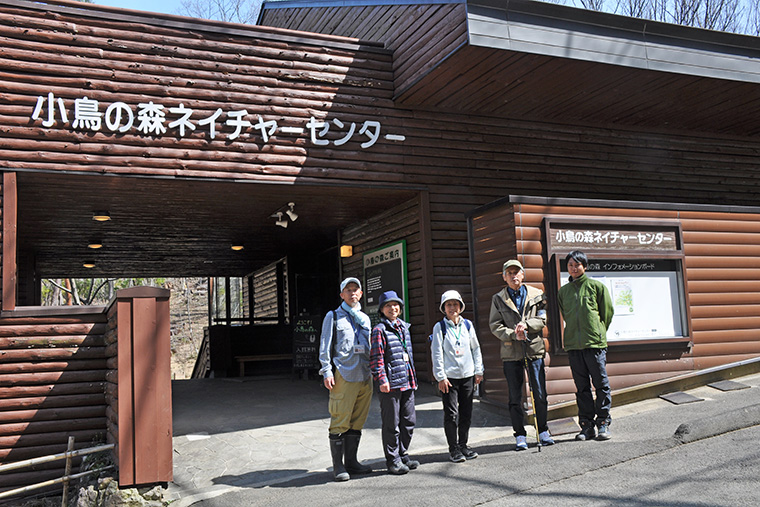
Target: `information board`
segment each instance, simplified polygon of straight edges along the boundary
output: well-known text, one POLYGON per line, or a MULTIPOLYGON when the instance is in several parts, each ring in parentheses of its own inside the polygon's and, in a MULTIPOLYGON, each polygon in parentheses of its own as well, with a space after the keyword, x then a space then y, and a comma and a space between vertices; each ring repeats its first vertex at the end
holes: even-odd
MULTIPOLYGON (((680 265, 680 260, 668 259, 591 259, 585 274, 604 283, 609 290, 614 306, 615 314, 607 334, 608 342, 635 340, 678 338, 685 336, 685 314, 684 293, 680 265)), ((566 263, 563 258, 560 262, 562 286, 569 282, 566 263)))
POLYGON ((318 316, 297 316, 295 320, 293 331, 293 369, 318 369, 322 366, 319 362, 319 349, 322 317, 318 316))
MULTIPOLYGON (((406 241, 403 240, 367 253, 363 255, 364 277, 364 311, 371 318, 373 326, 379 321, 378 310, 379 297, 386 291, 393 290, 406 302, 408 298, 407 285, 406 241)), ((405 304, 402 318, 408 322, 408 305, 405 304)))

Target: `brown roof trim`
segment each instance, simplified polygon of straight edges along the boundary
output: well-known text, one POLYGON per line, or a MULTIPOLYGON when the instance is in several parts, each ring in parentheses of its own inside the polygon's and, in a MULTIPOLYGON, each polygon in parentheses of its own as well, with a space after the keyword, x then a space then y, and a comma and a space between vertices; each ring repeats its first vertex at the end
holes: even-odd
POLYGON ((509 195, 469 211, 465 215, 468 219, 485 211, 508 204, 528 204, 548 206, 617 208, 636 209, 650 209, 680 211, 697 211, 731 213, 760 213, 760 206, 721 205, 688 203, 678 203, 643 201, 610 200, 596 199, 564 198, 516 195, 509 195))
POLYGON ((0 0, 0 5, 16 7, 32 10, 71 14, 86 17, 152 25, 175 29, 200 31, 233 36, 273 40, 355 51, 359 50, 387 54, 391 54, 381 43, 340 36, 318 34, 265 26, 241 24, 194 18, 176 15, 149 12, 92 4, 71 0, 49 0, 41 2, 35 2, 23 0, 0 0))

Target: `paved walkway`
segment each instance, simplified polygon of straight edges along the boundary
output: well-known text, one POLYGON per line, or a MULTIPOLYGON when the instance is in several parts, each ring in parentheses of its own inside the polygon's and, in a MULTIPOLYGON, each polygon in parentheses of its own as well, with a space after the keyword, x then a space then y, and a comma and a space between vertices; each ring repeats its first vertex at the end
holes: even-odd
MULTIPOLYGON (((332 466, 328 441, 329 414, 327 410, 328 393, 319 380, 263 379, 247 377, 238 379, 194 379, 173 382, 174 454, 174 479, 169 488, 169 497, 180 498, 214 495, 233 487, 261 486, 285 479, 290 479, 318 470, 324 471, 332 466)), ((442 405, 432 386, 422 385, 416 394, 417 421, 411 451, 411 455, 447 448, 442 428, 442 405)), ((476 400, 470 442, 475 443, 511 434, 508 415, 476 400)), ((379 401, 375 395, 359 449, 360 460, 379 469, 385 467, 381 442, 379 401)), ((181 500, 176 506, 186 505, 181 500)))
MULTIPOLYGON (((212 505, 238 505, 256 500, 244 495, 264 496, 277 494, 283 506, 302 501, 312 504, 307 490, 285 486, 318 486, 321 494, 333 494, 327 438, 327 392, 317 380, 262 379, 246 378, 179 381, 174 382, 174 482, 170 484, 168 495, 177 500, 172 506, 181 507, 202 503, 212 505)), ((419 458, 424 465, 407 480, 428 478, 433 488, 443 488, 448 482, 437 485, 435 477, 473 481, 494 473, 495 495, 503 495, 505 478, 520 474, 520 466, 539 466, 523 470, 546 482, 564 477, 567 468, 582 473, 667 450, 678 444, 673 437, 676 428, 681 427, 681 440, 686 442, 760 424, 760 374, 736 379, 752 387, 738 391, 722 391, 707 386, 687 392, 705 400, 677 406, 659 398, 613 408, 613 440, 609 443, 573 443, 574 427, 565 426, 570 433, 558 436, 558 445, 543 450, 544 459, 523 461, 536 450, 516 454, 507 415, 476 401, 471 441, 483 458, 466 465, 448 466, 440 400, 429 385, 422 386, 417 396, 418 425, 412 443, 411 454, 419 458), (553 463, 551 470, 541 467, 540 462, 553 463), (488 460, 496 460, 496 469, 488 460)), ((374 399, 358 456, 377 470, 384 469, 379 426, 379 403, 374 399)), ((360 495, 371 484, 383 490, 389 483, 381 472, 368 480, 350 481, 340 489, 347 506, 351 494, 360 495)), ((439 507, 444 505, 424 496, 415 500, 439 507)), ((556 425, 552 433, 563 433, 556 425)))

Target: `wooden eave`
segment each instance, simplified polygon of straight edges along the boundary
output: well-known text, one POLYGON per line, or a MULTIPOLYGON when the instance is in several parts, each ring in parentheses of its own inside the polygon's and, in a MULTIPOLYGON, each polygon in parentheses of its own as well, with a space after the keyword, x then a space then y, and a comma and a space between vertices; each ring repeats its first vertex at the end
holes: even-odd
POLYGON ((414 198, 419 192, 411 187, 368 185, 341 186, 268 184, 251 181, 223 181, 169 178, 113 177, 26 171, 18 173, 18 257, 20 263, 33 263, 37 275, 45 278, 76 277, 187 276, 241 276, 281 258, 288 252, 316 256, 336 248, 340 229, 375 215, 378 211, 414 198), (298 218, 286 228, 276 226, 272 213, 288 209, 288 202, 294 202, 298 218), (107 222, 93 221, 93 211, 108 211, 112 219, 107 222), (93 261, 97 266, 92 269, 83 268, 83 261, 93 261), (104 245, 96 250, 87 248, 94 240, 104 245), (232 244, 243 244, 243 251, 232 251, 232 244))
MULTIPOLYGON (((744 136, 760 135, 757 111, 760 101, 760 38, 687 27, 527 0, 467 0, 459 12, 467 26, 467 43, 429 58, 437 63, 395 93, 396 104, 410 108, 567 123, 701 131, 744 136)), ((328 1, 294 2, 267 2, 262 13, 262 23, 274 18, 276 9, 287 9, 288 17, 279 16, 280 26, 324 33, 369 37, 393 47, 403 45, 388 39, 399 16, 385 16, 381 13, 404 7, 411 16, 419 6, 431 3, 407 3, 395 1, 335 2, 328 1), (381 26, 356 34, 370 12, 381 26), (329 10, 329 17, 317 15, 316 9, 329 10)), ((404 58, 398 52, 393 59, 404 58)), ((406 37, 404 32, 393 36, 406 37)))

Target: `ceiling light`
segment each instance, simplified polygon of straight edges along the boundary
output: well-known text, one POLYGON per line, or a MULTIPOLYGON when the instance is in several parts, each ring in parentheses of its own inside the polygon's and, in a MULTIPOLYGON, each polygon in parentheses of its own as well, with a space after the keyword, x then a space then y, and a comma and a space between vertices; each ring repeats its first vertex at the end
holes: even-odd
POLYGON ((288 226, 288 221, 282 217, 283 213, 282 212, 278 212, 271 216, 278 218, 277 219, 275 223, 275 224, 283 228, 287 228, 288 226))
POLYGON ((232 245, 231 248, 234 251, 240 251, 244 249, 244 246, 242 245, 232 245))
POLYGON ((288 203, 289 208, 290 209, 286 211, 286 213, 290 218, 294 223, 298 218, 298 214, 294 211, 295 202, 289 202, 291 203, 288 203))
POLYGON ((95 267, 95 263, 92 261, 87 261, 83 263, 83 267, 90 269, 95 267))
POLYGON ((110 213, 107 211, 97 211, 93 213, 93 220, 101 222, 103 222, 111 220, 110 213))
POLYGON ((88 243, 88 248, 93 249, 99 249, 103 247, 103 245, 101 241, 97 240, 93 240, 88 243))

